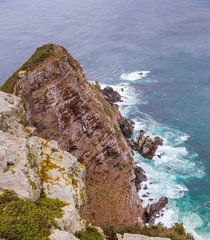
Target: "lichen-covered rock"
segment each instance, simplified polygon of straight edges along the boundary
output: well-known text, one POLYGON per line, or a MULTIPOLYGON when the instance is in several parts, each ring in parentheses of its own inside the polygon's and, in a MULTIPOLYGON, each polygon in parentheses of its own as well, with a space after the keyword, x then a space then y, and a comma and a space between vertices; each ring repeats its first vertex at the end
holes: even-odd
MULTIPOLYGON (((41 191, 49 198, 58 199, 63 201, 67 204, 63 209, 64 214, 62 218, 57 220, 58 224, 61 228, 63 230, 73 233, 84 228, 85 222, 81 217, 85 202, 85 186, 84 182, 85 174, 85 168, 82 164, 78 163, 77 159, 69 153, 59 149, 57 142, 45 140, 41 138, 30 135, 25 128, 20 126, 21 124, 15 121, 15 114, 18 110, 21 103, 20 99, 14 96, 0 92, 0 115, 3 116, 3 121, 5 116, 10 124, 7 129, 4 124, 0 125, 0 193, 4 192, 7 189, 14 190, 18 196, 33 201, 39 199, 41 191), (12 109, 10 106, 13 103, 8 103, 8 99, 15 103, 12 109), (18 132, 14 130, 17 126, 18 132), (28 138, 23 138, 24 136, 28 138)), ((24 115, 24 110, 22 110, 22 114, 24 115)))
POLYGON ((54 229, 49 237, 50 240, 78 240, 78 238, 77 238, 72 234, 66 231, 61 231, 58 229, 54 229))
POLYGON ((25 120, 24 110, 23 105, 23 103, 20 98, 10 94, 6 94, 0 91, 0 129, 5 132, 10 133, 18 137, 25 137, 28 135, 26 131, 24 131, 24 128, 22 124, 25 120))

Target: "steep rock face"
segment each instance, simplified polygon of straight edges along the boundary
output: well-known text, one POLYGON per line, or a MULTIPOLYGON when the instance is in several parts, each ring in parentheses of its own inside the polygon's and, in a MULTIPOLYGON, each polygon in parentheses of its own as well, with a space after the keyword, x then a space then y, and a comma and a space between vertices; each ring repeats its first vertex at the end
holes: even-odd
POLYGON ((31 136, 31 128, 25 128, 18 122, 24 117, 24 112, 20 98, 0 92, 0 114, 1 118, 0 131, 0 194, 7 190, 14 190, 18 196, 27 199, 31 201, 35 201, 39 199, 42 190, 48 198, 60 199, 68 204, 63 209, 64 214, 62 218, 56 220, 59 227, 63 230, 73 233, 79 230, 84 229, 85 225, 85 221, 81 219, 81 215, 84 208, 85 200, 85 186, 84 182, 85 172, 85 168, 82 164, 78 163, 77 159, 69 153, 59 149, 57 142, 45 140, 39 137, 31 136), (8 127, 4 120, 6 119, 9 124, 8 127), (21 114, 16 114, 20 112, 21 108, 21 114))
POLYGON ((122 134, 119 126, 120 116, 119 112, 106 101, 98 88, 88 82, 80 64, 63 48, 53 44, 48 44, 38 49, 32 57, 14 74, 8 80, 2 88, 3 90, 13 92, 17 95, 23 98, 26 114, 26 125, 36 127, 36 135, 43 138, 57 141, 62 150, 70 151, 78 160, 86 166, 87 170, 86 180, 88 184, 88 188, 87 192, 89 197, 84 216, 98 225, 103 224, 107 221, 118 226, 124 225, 131 225, 137 222, 141 224, 142 220, 143 211, 141 203, 135 187, 135 180, 136 176, 132 167, 134 163, 131 151, 126 142, 122 134), (37 57, 41 55, 41 60, 37 57))
POLYGON ((120 123, 120 127, 124 136, 127 138, 131 138, 132 134, 133 134, 134 126, 135 123, 130 119, 124 118, 126 117, 121 117, 120 123))

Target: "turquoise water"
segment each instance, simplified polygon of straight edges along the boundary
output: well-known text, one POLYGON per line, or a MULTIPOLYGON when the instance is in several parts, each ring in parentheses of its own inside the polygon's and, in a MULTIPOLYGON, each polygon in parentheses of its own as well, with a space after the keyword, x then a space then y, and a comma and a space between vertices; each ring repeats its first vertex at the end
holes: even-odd
MULTIPOLYGON (((163 195, 169 197, 169 203, 160 220, 167 226, 176 221, 182 221, 187 230, 195 235, 196 239, 210 239, 210 193, 209 178, 210 170, 208 162, 210 157, 210 143, 209 139, 210 125, 210 16, 210 0, 150 0, 117 0, 113 1, 107 0, 94 1, 90 0, 43 0, 32 1, 24 0, 0 0, 0 85, 4 82, 13 72, 29 58, 38 46, 48 42, 53 42, 66 47, 73 56, 82 64, 88 79, 93 81, 96 77, 105 85, 112 85, 124 95, 124 102, 121 106, 122 113, 136 121, 134 137, 142 127, 148 135, 160 135, 164 140, 164 145, 158 150, 162 158, 155 157, 153 161, 145 160, 136 154, 135 159, 147 172, 148 180, 147 184, 150 197, 155 201, 163 195), (145 71, 141 79, 137 73, 141 71, 145 71), (124 92, 120 91, 123 86, 124 92)), ((143 204, 147 204, 149 200, 145 200, 143 204)))

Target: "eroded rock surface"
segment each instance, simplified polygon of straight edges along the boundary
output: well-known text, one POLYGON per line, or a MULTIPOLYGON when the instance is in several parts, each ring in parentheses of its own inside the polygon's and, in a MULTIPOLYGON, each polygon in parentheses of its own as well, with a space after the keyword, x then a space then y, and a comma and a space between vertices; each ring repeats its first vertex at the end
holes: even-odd
POLYGON ((142 130, 140 130, 139 137, 138 135, 137 141, 131 140, 129 144, 132 149, 139 152, 144 158, 151 159, 155 156, 155 153, 159 145, 161 146, 163 144, 163 140, 159 137, 155 136, 157 137, 152 138, 148 136, 145 137, 144 135, 144 131, 142 130))
POLYGON ((140 190, 140 183, 144 181, 147 178, 144 171, 141 167, 134 165, 133 167, 135 175, 136 175, 135 182, 135 183, 137 190, 140 190))
POLYGON ((124 136, 127 138, 131 138, 132 135, 134 130, 134 125, 135 123, 130 119, 124 118, 126 117, 121 117, 120 123, 120 127, 124 136))
POLYGON ((109 86, 108 86, 102 90, 105 100, 111 104, 109 105, 116 106, 118 105, 115 105, 115 103, 121 101, 121 96, 117 91, 113 90, 113 88, 109 86))
MULTIPOLYGON (((84 216, 92 222, 100 225, 106 222, 111 222, 118 226, 132 225, 138 222, 142 224, 143 209, 135 185, 135 180, 136 176, 133 169, 134 160, 131 152, 121 131, 119 124, 121 117, 119 112, 105 100, 103 95, 96 86, 91 85, 87 80, 80 64, 63 48, 54 44, 48 44, 38 49, 32 57, 18 71, 25 71, 21 78, 17 78, 17 72, 11 76, 2 88, 3 90, 13 92, 17 95, 22 97, 26 112, 26 125, 36 127, 36 135, 49 140, 54 140, 58 142, 60 148, 73 154, 87 169, 86 179, 88 187, 88 201, 84 216), (36 57, 43 53, 44 59, 40 60, 36 57)), ((119 98, 118 94, 115 98, 119 98)))
POLYGON ((154 216, 160 212, 160 210, 162 210, 168 202, 168 198, 166 197, 161 197, 158 202, 150 205, 151 204, 148 204, 144 212, 144 216, 145 220, 146 223, 150 222, 154 216))
POLYGON ((63 209, 64 216, 56 221, 61 229, 72 233, 85 228, 85 221, 81 217, 84 207, 86 195, 85 194, 85 185, 84 181, 85 175, 85 168, 82 164, 78 163, 77 159, 69 153, 60 149, 59 148, 57 142, 47 140, 31 135, 30 129, 23 127, 21 123, 18 123, 18 118, 22 116, 15 116, 21 107, 21 113, 24 117, 24 110, 20 98, 0 92, 0 114, 1 118, 0 133, 0 193, 3 193, 7 189, 15 191, 18 196, 27 199, 31 201, 35 201, 39 199, 41 191, 49 198, 60 199, 68 204, 63 209), (5 128, 4 119, 6 118, 9 124, 5 128))

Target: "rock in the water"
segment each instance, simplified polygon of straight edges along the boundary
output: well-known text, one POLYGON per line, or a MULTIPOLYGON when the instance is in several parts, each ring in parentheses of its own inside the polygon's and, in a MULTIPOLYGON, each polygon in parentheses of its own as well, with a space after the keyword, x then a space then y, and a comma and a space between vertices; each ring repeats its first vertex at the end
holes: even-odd
POLYGON ((140 130, 139 138, 138 136, 136 143, 134 140, 130 141, 130 144, 129 144, 132 149, 139 152, 144 158, 151 159, 155 156, 155 153, 159 145, 162 146, 163 142, 163 140, 159 137, 155 136, 157 137, 152 138, 148 136, 145 137, 144 135, 144 131, 142 130, 140 130))
POLYGON ((154 216, 155 215, 158 213, 159 213, 159 211, 163 209, 168 202, 168 198, 166 197, 161 197, 158 202, 150 205, 151 204, 148 204, 144 212, 145 221, 146 223, 150 222, 150 221, 154 216))
POLYGON ((103 93, 104 97, 106 100, 107 101, 113 106, 114 106, 114 103, 121 101, 121 96, 117 91, 113 90, 113 88, 109 86, 107 86, 107 87, 103 89, 103 93))
POLYGON ((135 176, 135 185, 138 191, 139 190, 142 188, 138 186, 140 185, 139 184, 145 180, 146 178, 146 174, 145 176, 144 171, 141 167, 134 165, 133 167, 136 178, 135 176))

